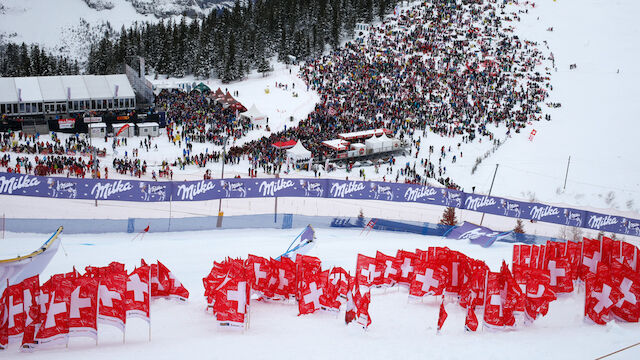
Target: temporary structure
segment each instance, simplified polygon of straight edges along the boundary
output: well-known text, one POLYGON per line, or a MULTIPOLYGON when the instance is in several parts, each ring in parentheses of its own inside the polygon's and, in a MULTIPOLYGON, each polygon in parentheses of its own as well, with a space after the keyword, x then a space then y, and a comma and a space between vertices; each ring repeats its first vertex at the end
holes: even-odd
POLYGON ((307 150, 302 144, 301 141, 298 141, 295 146, 287 150, 286 151, 287 157, 290 158, 295 161, 306 160, 308 160, 311 156, 311 151, 307 150))
POLYGON ((260 112, 255 105, 254 103, 249 109, 249 110, 240 114, 240 117, 243 117, 248 119, 252 121, 257 121, 264 120, 266 119, 265 115, 260 112))

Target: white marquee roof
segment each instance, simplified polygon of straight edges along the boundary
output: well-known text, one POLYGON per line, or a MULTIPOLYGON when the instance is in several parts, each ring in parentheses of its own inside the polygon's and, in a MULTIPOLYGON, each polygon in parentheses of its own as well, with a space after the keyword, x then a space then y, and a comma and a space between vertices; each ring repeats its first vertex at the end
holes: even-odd
POLYGON ((133 89, 125 74, 118 74, 114 75, 83 75, 28 77, 0 78, 0 103, 37 102, 48 102, 98 99, 131 98, 136 97, 133 89))

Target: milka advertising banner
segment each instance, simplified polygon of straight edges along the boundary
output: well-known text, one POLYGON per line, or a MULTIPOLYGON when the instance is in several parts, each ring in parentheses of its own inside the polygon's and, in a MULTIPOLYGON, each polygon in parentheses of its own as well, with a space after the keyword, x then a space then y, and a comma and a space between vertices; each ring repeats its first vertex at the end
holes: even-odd
POLYGON ((291 178, 269 179, 226 179, 174 182, 165 182, 130 180, 83 179, 56 177, 45 177, 8 173, 0 173, 0 195, 16 195, 74 199, 152 202, 173 201, 198 201, 224 199, 279 197, 306 197, 404 202, 410 202, 451 207, 490 214, 585 228, 601 231, 640 236, 640 220, 536 203, 523 202, 497 197, 464 193, 456 190, 410 184, 326 179, 295 179, 291 178))

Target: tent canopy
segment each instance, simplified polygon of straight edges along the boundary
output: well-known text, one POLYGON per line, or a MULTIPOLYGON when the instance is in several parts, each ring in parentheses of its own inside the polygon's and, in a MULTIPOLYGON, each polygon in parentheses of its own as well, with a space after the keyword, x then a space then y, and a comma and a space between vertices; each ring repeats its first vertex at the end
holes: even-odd
POLYGON ((248 110, 240 114, 241 117, 244 117, 250 119, 248 120, 257 121, 263 120, 266 118, 265 115, 260 112, 255 105, 254 103, 248 110))
POLYGON ((311 151, 307 150, 302 144, 299 140, 295 146, 291 148, 286 151, 287 157, 291 158, 295 160, 305 160, 311 158, 311 151))
POLYGON ((196 90, 202 93, 203 93, 206 91, 211 91, 211 89, 206 85, 202 82, 201 82, 192 89, 195 90, 196 90))
POLYGON ((288 149, 293 147, 296 145, 297 141, 293 140, 289 140, 287 141, 283 141, 275 142, 271 145, 279 149, 288 149))

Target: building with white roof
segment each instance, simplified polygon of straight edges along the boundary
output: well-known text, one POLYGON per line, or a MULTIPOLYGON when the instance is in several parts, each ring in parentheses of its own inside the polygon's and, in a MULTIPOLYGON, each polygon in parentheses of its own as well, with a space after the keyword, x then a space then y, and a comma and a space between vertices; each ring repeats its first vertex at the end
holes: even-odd
POLYGON ((134 91, 125 73, 114 75, 82 75, 0 78, 0 114, 18 118, 24 116, 44 116, 67 115, 89 111, 127 111, 135 109, 136 103, 134 91))

